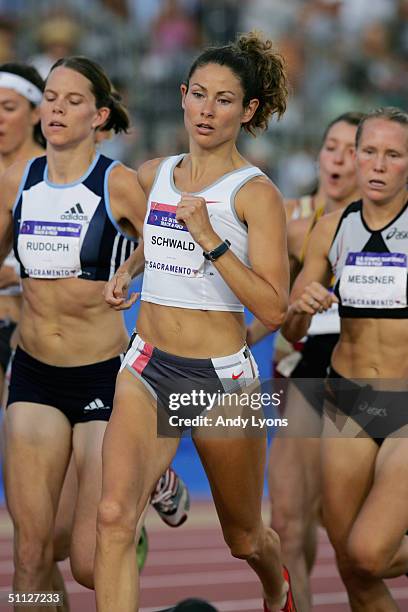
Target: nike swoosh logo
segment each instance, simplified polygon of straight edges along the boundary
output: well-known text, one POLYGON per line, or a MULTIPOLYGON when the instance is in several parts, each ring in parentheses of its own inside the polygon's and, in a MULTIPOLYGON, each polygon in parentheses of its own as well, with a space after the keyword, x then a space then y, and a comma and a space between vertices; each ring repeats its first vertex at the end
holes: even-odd
POLYGON ((243 375, 244 372, 242 370, 240 373, 236 375, 237 374, 232 374, 232 379, 235 380, 239 378, 243 375))

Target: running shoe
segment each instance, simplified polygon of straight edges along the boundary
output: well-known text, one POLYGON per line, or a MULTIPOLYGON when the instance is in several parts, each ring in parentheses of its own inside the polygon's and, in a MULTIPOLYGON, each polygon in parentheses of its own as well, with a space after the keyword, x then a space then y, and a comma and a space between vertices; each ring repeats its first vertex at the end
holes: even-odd
MULTIPOLYGON (((289 572, 285 566, 283 566, 283 574, 284 580, 288 583, 289 587, 287 594, 286 602, 284 606, 281 610, 281 612, 297 612, 293 597, 289 572)), ((264 599, 263 606, 264 604, 264 612, 271 612, 264 599)))
POLYGON ((172 468, 168 468, 159 480, 151 497, 151 503, 163 521, 168 525, 172 527, 177 527, 183 524, 187 519, 190 506, 190 500, 188 490, 185 484, 177 475, 172 468))
POLYGON ((137 564, 140 573, 142 571, 146 561, 148 553, 148 538, 146 528, 143 526, 137 546, 136 550, 137 560, 137 564))

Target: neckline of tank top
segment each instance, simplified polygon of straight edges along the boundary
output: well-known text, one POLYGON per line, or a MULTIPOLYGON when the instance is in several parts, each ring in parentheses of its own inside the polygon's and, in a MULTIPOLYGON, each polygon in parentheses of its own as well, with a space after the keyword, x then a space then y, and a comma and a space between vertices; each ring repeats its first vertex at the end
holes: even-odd
POLYGON ((94 169, 100 157, 101 153, 96 153, 94 158, 83 175, 74 181, 69 183, 55 183, 49 180, 48 175, 48 162, 46 162, 44 170, 43 178, 45 183, 52 188, 61 189, 69 188, 80 184, 84 182, 88 177, 94 169))
MULTIPOLYGON (((231 171, 223 175, 215 181, 209 185, 198 191, 193 192, 189 192, 190 195, 197 195, 205 192, 214 187, 219 183, 229 176, 240 172, 244 170, 252 169, 257 169, 256 166, 251 165, 247 165, 240 168, 231 171)), ((177 157, 171 168, 170 175, 171 187, 176 193, 181 195, 183 192, 176 186, 174 178, 174 172, 176 168, 179 164, 184 158, 188 154, 184 153, 177 157)))
POLYGON ((363 225, 366 230, 372 234, 375 233, 380 233, 389 228, 392 224, 396 222, 399 218, 406 210, 408 206, 408 199, 405 203, 402 208, 393 219, 384 226, 378 229, 371 229, 368 224, 365 220, 363 214, 363 200, 360 200, 360 218, 363 225))

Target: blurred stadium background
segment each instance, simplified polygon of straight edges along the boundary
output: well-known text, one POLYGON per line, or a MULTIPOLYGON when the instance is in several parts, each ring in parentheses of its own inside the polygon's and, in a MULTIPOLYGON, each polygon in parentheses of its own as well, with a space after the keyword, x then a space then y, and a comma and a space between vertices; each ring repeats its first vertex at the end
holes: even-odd
MULTIPOLYGON (((316 178, 316 155, 324 128, 328 121, 342 112, 353 110, 365 111, 380 105, 407 106, 408 72, 408 0, 27 0, 0 0, 0 62, 19 60, 33 63, 45 77, 56 59, 65 55, 84 54, 100 62, 106 69, 130 109, 133 127, 128 135, 116 137, 101 144, 101 150, 135 168, 148 158, 173 154, 187 149, 180 104, 179 87, 194 56, 207 44, 228 42, 239 32, 255 28, 265 32, 286 59, 290 76, 291 92, 287 113, 279 123, 274 122, 260 140, 243 135, 240 149, 254 163, 262 168, 278 185, 285 197, 296 197, 306 193, 314 186, 316 178)), ((194 454, 190 440, 183 440, 175 464, 197 498, 209 496, 209 489, 201 467, 194 454)), ((273 338, 267 338, 254 350, 264 377, 269 377, 273 338)), ((136 312, 132 310, 125 316, 130 331, 134 325, 136 312)))
POLYGON ((365 110, 380 105, 406 105, 408 82, 408 0, 24 0, 0 0, 0 62, 16 59, 32 62, 44 76, 56 58, 69 54, 85 54, 100 62, 106 69, 130 108, 134 127, 128 136, 116 138, 104 145, 105 151, 135 167, 150 157, 169 155, 186 148, 179 98, 179 86, 193 58, 205 44, 228 42, 238 32, 254 28, 264 30, 287 60, 292 91, 287 113, 280 123, 273 123, 265 136, 257 140, 247 136, 241 145, 246 154, 275 180, 286 197, 302 195, 313 185, 315 174, 315 154, 325 123, 339 113, 350 110, 365 110))

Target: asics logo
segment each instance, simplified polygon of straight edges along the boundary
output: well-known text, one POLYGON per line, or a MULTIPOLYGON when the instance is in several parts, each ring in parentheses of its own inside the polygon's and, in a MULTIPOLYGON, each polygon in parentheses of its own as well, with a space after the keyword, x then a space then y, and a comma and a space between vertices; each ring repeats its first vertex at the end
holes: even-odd
POLYGON ((400 240, 408 239, 408 231, 404 230, 398 230, 397 226, 390 229, 391 230, 387 233, 386 238, 387 240, 393 238, 400 240))
POLYGON ((81 205, 80 203, 76 203, 74 206, 64 212, 60 217, 60 219, 66 220, 87 221, 89 217, 85 215, 81 205))
POLYGON ((232 375, 232 379, 235 380, 239 379, 243 374, 244 372, 242 371, 238 374, 234 374, 234 372, 232 375))
POLYGON ((364 401, 358 406, 358 408, 361 412, 365 412, 370 415, 380 417, 387 417, 388 415, 387 410, 384 408, 378 408, 374 406, 371 406, 368 402, 364 401))
POLYGON ((97 398, 96 399, 92 401, 86 406, 85 405, 84 411, 87 411, 101 409, 110 409, 110 407, 109 406, 105 406, 101 399, 97 398))

